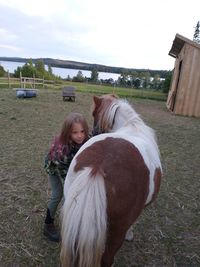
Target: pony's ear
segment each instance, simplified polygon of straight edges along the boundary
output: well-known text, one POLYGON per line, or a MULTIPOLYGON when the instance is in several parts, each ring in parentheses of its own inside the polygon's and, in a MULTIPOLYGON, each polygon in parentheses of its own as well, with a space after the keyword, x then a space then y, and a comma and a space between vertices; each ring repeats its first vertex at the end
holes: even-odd
POLYGON ((114 93, 110 94, 111 96, 117 99, 119 98, 118 95, 113 92, 114 93))
POLYGON ((93 98, 94 105, 97 107, 100 106, 101 102, 101 98, 94 95, 93 98))

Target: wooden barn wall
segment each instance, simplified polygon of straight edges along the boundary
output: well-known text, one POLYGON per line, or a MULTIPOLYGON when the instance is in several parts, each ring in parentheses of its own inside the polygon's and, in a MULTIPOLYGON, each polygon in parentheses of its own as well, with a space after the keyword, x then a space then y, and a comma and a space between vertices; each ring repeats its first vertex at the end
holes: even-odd
POLYGON ((174 113, 183 115, 200 117, 200 49, 194 47, 186 43, 183 48, 177 60, 177 65, 182 61, 182 66, 180 74, 178 86, 175 90, 177 90, 176 95, 174 109, 174 113))
POLYGON ((171 82, 170 89, 169 91, 166 105, 169 110, 173 111, 174 103, 175 105, 174 100, 175 102, 176 89, 178 80, 179 66, 180 61, 178 57, 175 62, 173 73, 172 81, 171 82))
POLYGON ((177 88, 179 80, 180 80, 179 75, 179 69, 180 63, 183 59, 184 55, 184 47, 183 47, 177 58, 175 62, 175 66, 174 67, 172 80, 169 93, 168 95, 167 104, 166 104, 168 109, 174 112, 175 103, 176 103, 177 92, 177 88))

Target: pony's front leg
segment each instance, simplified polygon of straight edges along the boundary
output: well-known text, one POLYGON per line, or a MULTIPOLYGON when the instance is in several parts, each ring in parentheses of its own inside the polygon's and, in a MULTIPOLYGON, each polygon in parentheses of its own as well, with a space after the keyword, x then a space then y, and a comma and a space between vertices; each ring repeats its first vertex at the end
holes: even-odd
POLYGON ((127 231, 126 233, 125 240, 128 241, 132 241, 134 237, 133 232, 132 225, 127 231))

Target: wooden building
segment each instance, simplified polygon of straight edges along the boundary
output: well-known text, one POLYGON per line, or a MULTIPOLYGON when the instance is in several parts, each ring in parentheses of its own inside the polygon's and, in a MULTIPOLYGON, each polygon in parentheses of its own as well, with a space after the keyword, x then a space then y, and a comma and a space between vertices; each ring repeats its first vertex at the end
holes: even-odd
POLYGON ((173 75, 167 101, 167 108, 175 114, 190 116, 200 117, 200 44, 197 43, 178 34, 176 34, 175 38, 172 45, 169 55, 176 58, 173 73, 173 75))

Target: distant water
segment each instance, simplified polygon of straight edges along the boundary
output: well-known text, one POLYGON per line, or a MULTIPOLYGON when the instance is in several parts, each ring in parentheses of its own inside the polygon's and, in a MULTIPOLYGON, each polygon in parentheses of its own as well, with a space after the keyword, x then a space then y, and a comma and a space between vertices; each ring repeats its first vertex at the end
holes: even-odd
MULTIPOLYGON (((54 74, 61 77, 62 78, 67 78, 69 74, 70 78, 72 78, 77 75, 77 74, 79 70, 73 69, 62 68, 52 67, 52 70, 53 74, 54 74)), ((5 70, 11 72, 9 73, 14 73, 14 70, 16 70, 18 66, 19 67, 23 66, 25 63, 16 62, 4 61, 0 61, 0 64, 5 70)), ((103 72, 99 72, 99 79, 108 79, 112 78, 113 80, 117 80, 120 75, 121 74, 103 72)), ((84 77, 90 78, 91 76, 91 71, 81 70, 80 70, 82 73, 84 77)), ((47 69, 47 66, 44 67, 47 69)))

